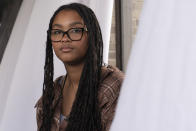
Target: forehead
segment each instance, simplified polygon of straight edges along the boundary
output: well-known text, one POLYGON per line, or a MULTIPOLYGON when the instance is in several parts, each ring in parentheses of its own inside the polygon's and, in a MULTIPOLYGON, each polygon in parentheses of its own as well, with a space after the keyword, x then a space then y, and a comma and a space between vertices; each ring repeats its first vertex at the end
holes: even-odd
POLYGON ((81 17, 76 11, 72 10, 63 10, 59 12, 55 17, 52 25, 53 27, 55 26, 59 26, 59 27, 61 26, 66 28, 71 27, 75 25, 84 25, 83 19, 81 17))

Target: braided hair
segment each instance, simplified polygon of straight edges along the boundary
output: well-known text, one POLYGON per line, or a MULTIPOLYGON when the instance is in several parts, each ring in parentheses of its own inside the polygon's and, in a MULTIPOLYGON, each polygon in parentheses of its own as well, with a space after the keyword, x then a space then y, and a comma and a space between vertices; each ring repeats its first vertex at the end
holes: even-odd
MULTIPOLYGON (((72 107, 72 111, 70 112, 69 121, 67 126, 66 131, 104 131, 101 122, 101 115, 99 106, 98 95, 100 77, 101 73, 101 69, 103 61, 103 43, 102 36, 99 24, 97 19, 94 13, 91 9, 84 5, 77 3, 71 3, 71 4, 60 6, 55 12, 50 21, 49 26, 49 30, 52 29, 52 25, 55 17, 60 11, 65 10, 74 10, 80 15, 84 22, 88 30, 88 49, 87 49, 85 62, 79 83, 78 91, 77 91, 75 100, 72 107)), ((51 40, 48 34, 47 36, 46 49, 46 54, 44 70, 43 96, 42 100, 43 106, 43 121, 41 127, 41 131, 50 131, 54 111, 59 101, 53 105, 54 95, 54 87, 53 76, 54 72, 53 61, 53 53, 51 40)))

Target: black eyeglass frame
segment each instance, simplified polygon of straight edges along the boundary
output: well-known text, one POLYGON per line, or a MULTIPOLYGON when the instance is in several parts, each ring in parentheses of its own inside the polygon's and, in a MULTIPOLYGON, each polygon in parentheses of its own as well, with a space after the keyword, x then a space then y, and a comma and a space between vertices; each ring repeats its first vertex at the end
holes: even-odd
POLYGON ((65 34, 66 34, 68 38, 72 41, 80 41, 82 39, 84 32, 84 31, 88 32, 88 29, 85 27, 81 27, 83 28, 71 28, 66 31, 64 31, 57 29, 52 29, 47 31, 47 32, 49 35, 52 42, 61 42, 65 34), (81 38, 77 40, 73 40, 70 36, 68 32, 73 29, 81 29, 82 31, 82 33, 81 38), (54 30, 58 30, 62 32, 63 34, 61 40, 57 41, 53 41, 51 38, 51 31, 54 30))

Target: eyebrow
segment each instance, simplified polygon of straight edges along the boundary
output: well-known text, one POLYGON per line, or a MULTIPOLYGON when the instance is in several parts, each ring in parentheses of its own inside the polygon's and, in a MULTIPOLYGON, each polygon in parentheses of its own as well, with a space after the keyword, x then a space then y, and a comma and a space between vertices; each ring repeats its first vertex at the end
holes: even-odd
POLYGON ((70 26, 78 25, 78 24, 82 25, 84 24, 78 21, 75 22, 71 23, 70 26))
MULTIPOLYGON (((84 24, 78 21, 75 22, 73 22, 69 24, 70 27, 76 25, 82 25, 84 24)), ((57 27, 62 28, 64 26, 60 24, 54 24, 53 27, 57 27)))

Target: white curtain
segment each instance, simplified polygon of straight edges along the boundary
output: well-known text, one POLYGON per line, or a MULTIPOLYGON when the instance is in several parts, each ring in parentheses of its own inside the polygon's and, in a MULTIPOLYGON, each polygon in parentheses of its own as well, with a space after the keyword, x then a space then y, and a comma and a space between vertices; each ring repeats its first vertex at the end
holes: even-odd
POLYGON ((125 80, 122 88, 115 118, 110 131, 196 131, 196 0, 144 0, 144 4, 139 26, 139 30, 131 52, 125 80))
MULTIPOLYGON (((41 95, 42 91, 44 62, 45 58, 45 51, 46 31, 48 27, 50 17, 51 17, 54 12, 60 5, 67 4, 73 2, 79 2, 87 5, 91 7, 95 12, 97 16, 100 23, 103 34, 104 46, 104 60, 107 64, 108 55, 109 41, 111 24, 113 0, 98 0, 100 1, 92 0, 23 0, 23 2, 16 21, 10 38, 1 63, 0 68, 0 131, 35 131, 36 129, 35 111, 34 107, 35 103, 41 95)), ((55 77, 66 73, 62 63, 55 57, 55 77)))

